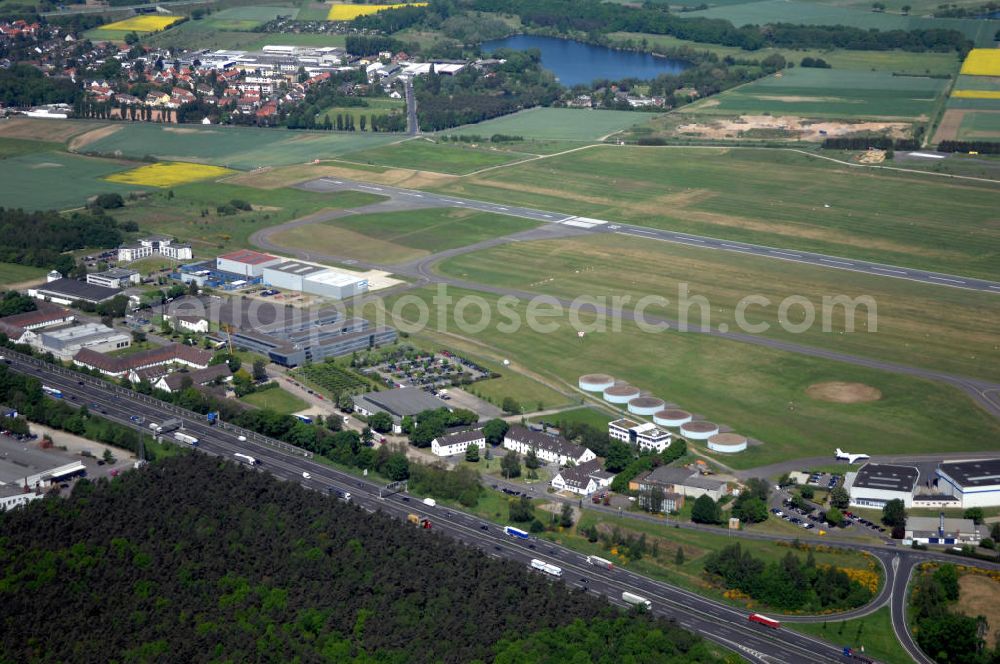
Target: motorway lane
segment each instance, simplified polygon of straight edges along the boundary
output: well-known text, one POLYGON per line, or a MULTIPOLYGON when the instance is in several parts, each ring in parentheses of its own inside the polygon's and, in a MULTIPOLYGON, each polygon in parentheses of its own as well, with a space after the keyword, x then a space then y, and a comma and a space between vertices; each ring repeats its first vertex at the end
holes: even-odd
MULTIPOLYGON (((402 519, 411 512, 431 518, 435 530, 454 536, 486 551, 488 555, 498 555, 527 564, 532 558, 539 557, 563 568, 566 582, 596 594, 605 594, 612 603, 621 604, 621 592, 627 590, 648 598, 654 603, 654 613, 676 620, 686 627, 755 661, 777 663, 838 661, 840 651, 830 644, 786 630, 775 631, 747 622, 745 612, 701 597, 693 593, 642 577, 621 569, 607 571, 586 564, 584 556, 557 545, 536 540, 528 543, 506 537, 500 528, 491 524, 486 531, 480 529, 481 521, 472 515, 442 507, 431 508, 414 499, 405 502, 400 494, 380 499, 375 485, 313 461, 302 450, 279 443, 285 450, 257 440, 238 441, 236 432, 208 424, 194 413, 182 417, 185 431, 198 437, 200 451, 230 458, 239 450, 261 460, 261 468, 283 479, 301 482, 309 488, 324 491, 331 487, 352 493, 352 502, 371 512, 378 510, 402 519), (302 471, 310 472, 311 478, 305 481, 302 471)), ((60 388, 71 405, 95 404, 105 417, 141 430, 149 430, 130 421, 130 415, 142 415, 149 422, 179 416, 168 404, 148 403, 122 388, 94 378, 44 365, 9 354, 12 369, 42 377, 44 384, 60 388)))
POLYGON ((511 206, 385 185, 378 185, 336 178, 321 178, 298 186, 311 191, 342 191, 347 190, 366 191, 404 200, 447 207, 459 207, 525 218, 541 222, 563 224, 596 233, 613 233, 713 250, 741 253, 760 257, 807 264, 815 266, 863 273, 876 276, 909 280, 931 285, 951 287, 1000 294, 1000 282, 954 275, 798 250, 786 249, 621 223, 517 206, 511 206))

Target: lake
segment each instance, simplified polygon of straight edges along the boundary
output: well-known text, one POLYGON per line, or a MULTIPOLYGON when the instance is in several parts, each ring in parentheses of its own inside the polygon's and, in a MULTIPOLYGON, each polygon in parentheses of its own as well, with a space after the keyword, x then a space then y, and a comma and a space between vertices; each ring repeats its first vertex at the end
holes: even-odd
POLYGON ((617 50, 572 40, 544 36, 517 35, 503 39, 486 41, 481 44, 483 52, 490 53, 501 48, 516 50, 539 49, 543 66, 554 73, 561 84, 568 86, 591 83, 595 79, 620 80, 626 78, 651 79, 661 74, 676 74, 691 66, 685 61, 653 56, 649 53, 617 50))

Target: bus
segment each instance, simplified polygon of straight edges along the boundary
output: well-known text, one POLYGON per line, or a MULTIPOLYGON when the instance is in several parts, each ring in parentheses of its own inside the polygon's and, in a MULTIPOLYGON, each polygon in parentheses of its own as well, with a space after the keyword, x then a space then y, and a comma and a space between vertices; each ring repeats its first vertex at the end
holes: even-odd
POLYGON ((253 457, 249 455, 241 453, 235 453, 234 456, 236 459, 251 466, 257 465, 258 461, 253 457))
POLYGON ((622 600, 628 604, 635 606, 642 606, 647 610, 652 610, 652 605, 651 601, 645 598, 626 591, 622 593, 622 600))
POLYGON ((43 392, 55 398, 59 399, 63 398, 63 393, 58 389, 49 386, 43 385, 42 388, 43 392))
POLYGON ((505 526, 503 531, 506 535, 518 538, 524 540, 530 539, 529 533, 520 529, 510 526, 505 526))
POLYGON ((749 621, 763 625, 773 629, 778 629, 782 624, 778 621, 767 617, 761 614, 753 613, 748 616, 749 621))
POLYGON ((531 559, 531 567, 535 569, 556 577, 561 577, 563 573, 562 569, 557 566, 550 564, 538 559, 531 559))
POLYGON ((614 566, 612 562, 602 558, 595 556, 587 556, 586 560, 588 564, 597 566, 605 568, 609 570, 613 570, 614 566))

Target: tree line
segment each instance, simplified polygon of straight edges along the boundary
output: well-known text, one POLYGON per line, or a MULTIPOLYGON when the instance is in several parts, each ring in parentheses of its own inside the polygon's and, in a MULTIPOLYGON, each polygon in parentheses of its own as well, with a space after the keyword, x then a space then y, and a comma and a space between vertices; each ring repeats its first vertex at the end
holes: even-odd
POLYGON ((81 86, 67 78, 46 76, 42 71, 30 65, 17 63, 6 69, 0 67, 0 96, 5 106, 20 108, 57 103, 74 104, 82 95, 81 86))
POLYGON ((97 209, 90 209, 86 212, 77 212, 64 216, 53 210, 28 212, 18 209, 0 208, 0 261, 56 269, 65 274, 73 269, 75 262, 66 252, 91 247, 108 249, 119 246, 123 240, 123 226, 97 209))
POLYGON ((883 150, 902 150, 907 151, 920 149, 919 141, 912 139, 893 139, 887 136, 861 136, 859 137, 838 137, 823 139, 822 148, 840 150, 866 150, 871 148, 883 150))
POLYGON ((951 153, 954 152, 977 152, 983 154, 1000 154, 1000 142, 978 141, 960 141, 946 140, 940 142, 937 147, 938 151, 951 153))
POLYGON ((982 638, 987 626, 985 616, 968 616, 953 610, 953 606, 960 596, 959 573, 953 564, 942 564, 933 569, 920 573, 911 596, 917 641, 923 651, 935 661, 944 664, 995 664, 1000 661, 1000 644, 996 644, 996 648, 990 648, 982 638))
POLYGON ((111 480, 79 481, 68 499, 48 498, 0 515, 0 584, 4 589, 5 610, 0 617, 0 658, 54 661, 198 661, 207 655, 225 661, 522 662, 530 652, 532 661, 591 661, 597 651, 603 660, 715 664, 714 648, 674 623, 642 613, 624 615, 603 600, 558 583, 544 582, 519 562, 492 559, 458 541, 332 499, 289 482, 204 455, 190 454, 154 463, 111 480))

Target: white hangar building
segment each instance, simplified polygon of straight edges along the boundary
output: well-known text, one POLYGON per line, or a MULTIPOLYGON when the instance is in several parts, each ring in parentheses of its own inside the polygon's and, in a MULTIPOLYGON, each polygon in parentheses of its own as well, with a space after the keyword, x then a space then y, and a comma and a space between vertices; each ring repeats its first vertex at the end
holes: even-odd
POLYGON ((937 484, 939 492, 952 495, 960 501, 962 508, 1000 506, 1000 458, 992 460, 981 460, 946 462, 940 464, 937 469, 937 484))

